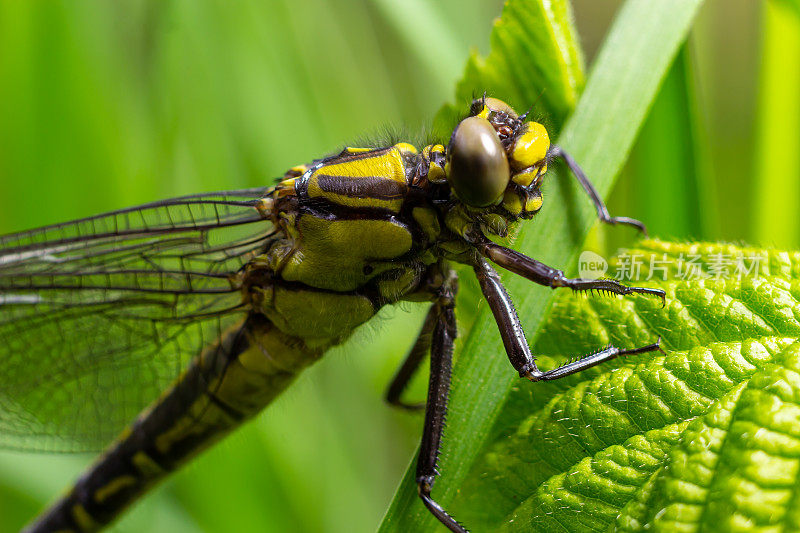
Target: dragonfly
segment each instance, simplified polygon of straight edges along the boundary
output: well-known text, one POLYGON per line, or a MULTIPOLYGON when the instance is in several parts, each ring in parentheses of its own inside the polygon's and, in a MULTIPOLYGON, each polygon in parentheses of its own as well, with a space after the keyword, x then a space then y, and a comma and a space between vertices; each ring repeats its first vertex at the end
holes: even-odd
POLYGON ((485 95, 472 101, 467 116, 456 125, 447 144, 431 144, 419 149, 406 142, 381 147, 345 148, 340 152, 290 169, 271 186, 174 198, 0 237, 0 445, 16 449, 74 451, 111 442, 67 492, 27 526, 25 532, 96 531, 105 527, 163 478, 264 409, 293 382, 299 373, 374 317, 382 307, 404 301, 429 302, 429 309, 417 338, 386 392, 387 403, 401 408, 424 409, 424 423, 415 478, 421 503, 445 526, 456 533, 468 531, 435 500, 433 490, 447 407, 456 328, 455 297, 459 286, 454 264, 471 267, 497 324, 511 367, 529 381, 555 380, 618 357, 660 350, 658 339, 646 346, 620 348, 612 345, 548 371, 538 368, 518 316, 493 264, 547 287, 666 299, 660 289, 626 286, 614 280, 570 278, 561 271, 497 243, 516 223, 532 219, 543 206, 541 187, 549 164, 561 159, 585 190, 603 223, 646 229, 638 219, 612 216, 576 160, 550 140, 546 128, 502 101, 485 95), (406 386, 426 358, 431 366, 426 403, 420 405, 404 400, 406 386))

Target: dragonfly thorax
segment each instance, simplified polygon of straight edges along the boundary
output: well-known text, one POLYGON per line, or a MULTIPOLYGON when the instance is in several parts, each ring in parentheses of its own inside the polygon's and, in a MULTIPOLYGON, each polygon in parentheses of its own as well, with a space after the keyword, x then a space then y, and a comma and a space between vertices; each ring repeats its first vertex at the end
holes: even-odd
POLYGON ((251 302, 287 333, 306 339, 316 337, 346 337, 352 328, 371 317, 382 305, 413 297, 415 293, 426 290, 429 273, 443 260, 469 262, 477 252, 469 237, 476 232, 505 236, 511 223, 531 217, 541 208, 540 177, 545 170, 549 138, 541 125, 526 121, 500 100, 484 98, 473 103, 471 116, 459 122, 447 147, 437 143, 419 150, 405 142, 382 148, 346 148, 338 154, 290 169, 262 206, 279 231, 264 255, 248 266, 242 286, 246 287, 251 302), (325 309, 317 314, 308 312, 314 308, 325 309))

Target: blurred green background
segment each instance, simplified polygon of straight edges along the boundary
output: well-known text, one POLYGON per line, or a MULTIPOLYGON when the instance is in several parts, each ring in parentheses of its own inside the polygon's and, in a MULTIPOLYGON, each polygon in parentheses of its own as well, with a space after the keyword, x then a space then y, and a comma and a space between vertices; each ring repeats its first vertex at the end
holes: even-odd
MULTIPOLYGON (((471 47, 487 53, 492 20, 502 9, 501 0, 355 0, 333 3, 320 0, 249 2, 143 1, 23 2, 0 0, 0 234, 180 194, 263 185, 286 169, 393 125, 419 133, 451 95, 471 47)), ((800 8, 794 0, 707 0, 653 107, 610 202, 612 212, 645 219, 653 235, 683 239, 729 240, 800 249, 800 8)), ((136 506, 114 528, 119 531, 373 531, 378 524, 419 440, 422 417, 394 411, 382 403, 383 390, 412 341, 421 318, 418 306, 391 309, 310 370, 259 419, 196 460, 136 506)), ((93 457, 2 452, 0 456, 0 531, 15 531, 64 489, 93 457)), ((573 0, 573 8, 589 66, 619 3, 573 0)), ((596 244, 613 247, 619 237, 607 230, 592 237, 596 244)), ((424 397, 423 378, 410 394, 424 397)))

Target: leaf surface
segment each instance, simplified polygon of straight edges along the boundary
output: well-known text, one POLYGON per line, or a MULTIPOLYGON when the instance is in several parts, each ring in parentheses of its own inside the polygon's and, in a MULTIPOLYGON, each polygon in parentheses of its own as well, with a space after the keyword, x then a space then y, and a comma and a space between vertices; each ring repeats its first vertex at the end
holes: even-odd
POLYGON ((637 285, 658 286, 668 292, 666 309, 646 298, 587 298, 561 293, 536 345, 542 367, 551 368, 589 346, 639 346, 661 335, 666 355, 648 354, 618 360, 548 384, 519 383, 510 394, 492 438, 472 470, 453 509, 477 530, 536 531, 650 531, 755 530, 788 531, 800 529, 797 508, 800 478, 800 254, 716 244, 646 241, 617 258, 616 273, 629 274, 632 263, 641 265, 637 285))

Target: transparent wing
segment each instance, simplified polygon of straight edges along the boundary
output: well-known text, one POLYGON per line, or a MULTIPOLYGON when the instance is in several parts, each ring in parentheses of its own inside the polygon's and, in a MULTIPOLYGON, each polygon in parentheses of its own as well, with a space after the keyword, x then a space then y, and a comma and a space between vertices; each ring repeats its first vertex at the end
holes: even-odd
POLYGON ((235 275, 245 263, 265 249, 273 229, 254 206, 270 189, 261 188, 176 198, 6 236, 0 236, 0 447, 34 450, 71 451, 94 449, 106 444, 175 379, 194 355, 243 317, 245 312, 235 275))

